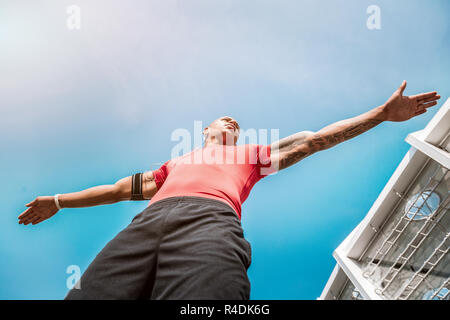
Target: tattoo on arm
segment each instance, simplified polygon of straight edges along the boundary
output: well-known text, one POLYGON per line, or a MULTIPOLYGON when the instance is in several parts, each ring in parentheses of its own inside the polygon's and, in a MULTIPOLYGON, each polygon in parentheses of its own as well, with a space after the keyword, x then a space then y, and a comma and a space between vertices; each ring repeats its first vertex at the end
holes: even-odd
POLYGON ((367 119, 355 124, 351 124, 346 126, 340 130, 337 130, 333 128, 330 130, 322 130, 314 134, 311 139, 308 140, 308 145, 312 152, 315 152, 327 149, 337 144, 355 137, 370 129, 374 127, 382 122, 381 120, 373 119, 367 119))
POLYGON ((356 118, 340 121, 324 128, 316 133, 310 132, 301 132, 283 139, 273 147, 279 147, 279 170, 286 168, 296 163, 306 157, 318 151, 324 150, 334 146, 344 141, 351 139, 376 126, 382 122, 381 120, 366 117, 362 119, 356 116, 356 118))
POLYGON ((308 137, 315 133, 311 131, 302 131, 282 139, 273 144, 271 148, 272 153, 279 155, 278 160, 279 158, 278 169, 280 170, 285 168, 299 161, 303 158, 309 154, 305 151, 299 150, 306 141, 308 137))
POLYGON ((279 160, 279 170, 286 168, 298 162, 304 158, 305 157, 309 155, 307 152, 301 151, 296 151, 292 152, 288 152, 282 155, 279 160))

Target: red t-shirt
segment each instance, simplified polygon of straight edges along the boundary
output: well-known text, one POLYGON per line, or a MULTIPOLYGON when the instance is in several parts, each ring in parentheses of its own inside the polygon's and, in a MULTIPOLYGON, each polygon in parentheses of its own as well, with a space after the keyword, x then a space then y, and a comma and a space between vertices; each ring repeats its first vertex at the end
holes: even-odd
POLYGON ((165 198, 177 196, 195 196, 219 200, 226 203, 232 207, 241 219, 241 205, 247 198, 252 188, 259 180, 275 171, 271 168, 270 157, 270 145, 263 145, 249 144, 236 146, 212 145, 196 149, 182 156, 167 161, 158 169, 153 172, 158 191, 152 198, 149 206, 165 198))

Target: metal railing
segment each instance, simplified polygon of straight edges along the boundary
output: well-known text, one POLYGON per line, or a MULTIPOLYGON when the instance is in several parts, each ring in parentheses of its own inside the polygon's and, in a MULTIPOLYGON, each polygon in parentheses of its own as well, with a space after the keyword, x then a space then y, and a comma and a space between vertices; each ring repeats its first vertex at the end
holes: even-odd
MULTIPOLYGON (((446 177, 449 170, 439 165, 438 166, 418 195, 413 199, 408 207, 395 225, 385 237, 373 256, 368 263, 363 272, 364 277, 368 278, 372 276, 377 269, 391 251, 393 247, 402 248, 399 244, 401 236, 405 234, 412 221, 416 220, 418 215, 422 215, 422 207, 427 206, 430 214, 419 220, 424 220, 420 228, 393 262, 389 262, 390 267, 379 282, 380 287, 375 290, 377 294, 384 296, 387 290, 412 258, 417 251, 424 243, 447 212, 449 201, 448 192, 445 199, 439 203, 438 207, 433 210, 429 205, 427 201, 436 189, 446 177), (421 198, 423 202, 416 207, 417 200, 421 198), (443 173, 439 179, 439 173, 443 173), (414 207, 415 211, 411 211, 414 207)), ((423 264, 408 280, 395 295, 395 299, 408 299, 418 287, 444 257, 448 252, 448 246, 447 241, 450 234, 447 232, 444 239, 423 264)), ((402 195, 397 193, 403 200, 407 200, 402 195)))

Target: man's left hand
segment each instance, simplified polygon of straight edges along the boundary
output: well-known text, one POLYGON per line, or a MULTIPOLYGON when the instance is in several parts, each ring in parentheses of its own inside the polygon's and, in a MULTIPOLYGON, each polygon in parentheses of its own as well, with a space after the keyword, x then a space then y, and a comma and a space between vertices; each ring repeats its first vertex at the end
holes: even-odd
POLYGON ((407 84, 405 80, 401 85, 382 107, 386 122, 387 121, 392 121, 396 122, 405 121, 426 112, 428 108, 437 104, 437 100, 441 97, 435 92, 423 93, 411 96, 402 96, 407 84))

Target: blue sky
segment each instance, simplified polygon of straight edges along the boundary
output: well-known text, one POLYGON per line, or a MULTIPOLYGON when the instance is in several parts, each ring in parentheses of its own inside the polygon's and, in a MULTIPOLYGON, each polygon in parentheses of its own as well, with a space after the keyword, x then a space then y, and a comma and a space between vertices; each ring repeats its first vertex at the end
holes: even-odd
POLYGON ((51 219, 36 226, 18 225, 17 217, 36 196, 79 191, 89 187, 110 183, 139 171, 155 169, 169 158, 175 143, 169 138, 176 128, 186 128, 192 132, 194 121, 201 120, 206 124, 223 114, 235 117, 243 128, 278 129, 282 137, 304 130, 315 131, 336 121, 355 116, 383 103, 405 78, 409 82, 405 95, 436 90, 442 95, 441 103, 423 115, 403 123, 383 123, 363 135, 305 159, 295 166, 262 180, 255 186, 243 207, 242 225, 253 250, 253 261, 249 271, 252 299, 317 299, 335 264, 331 253, 365 215, 408 149, 404 139, 408 133, 422 129, 450 94, 449 2, 445 0, 423 1, 366 1, 362 0, 320 1, 193 1, 10 1, 0 0, 0 139, 2 169, 0 231, 0 299, 62 299, 66 293, 67 266, 78 265, 83 272, 98 252, 146 206, 148 202, 124 202, 112 205, 78 209, 64 209, 51 219), (381 8, 381 30, 368 30, 366 8, 373 3, 381 8), (73 4, 81 7, 81 30, 68 30, 66 7, 73 4))

